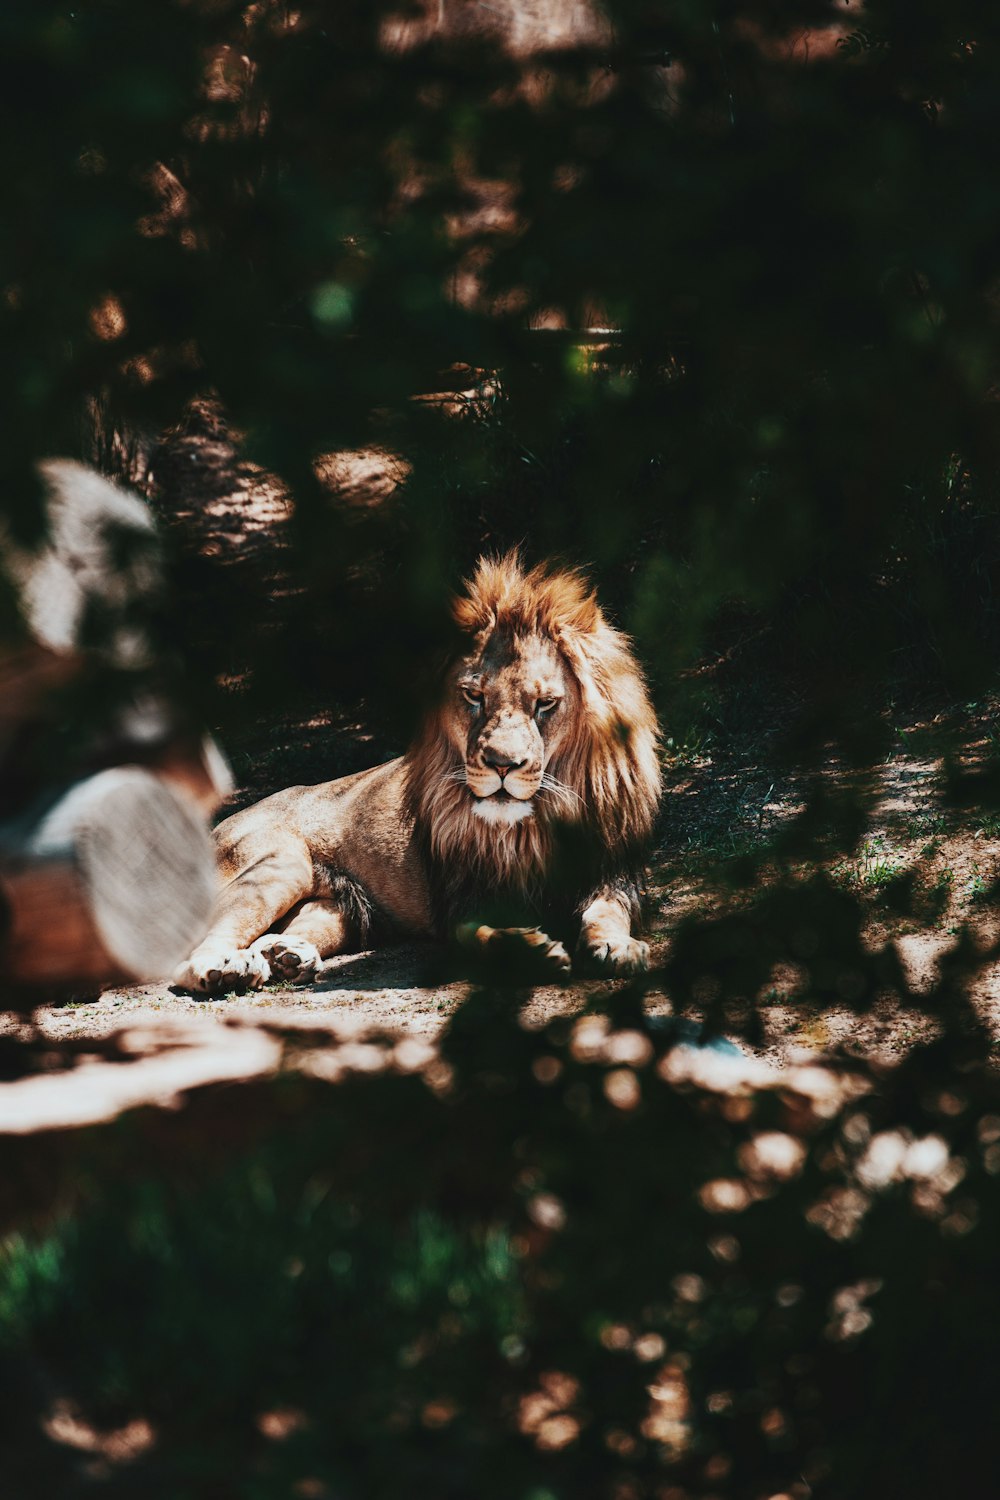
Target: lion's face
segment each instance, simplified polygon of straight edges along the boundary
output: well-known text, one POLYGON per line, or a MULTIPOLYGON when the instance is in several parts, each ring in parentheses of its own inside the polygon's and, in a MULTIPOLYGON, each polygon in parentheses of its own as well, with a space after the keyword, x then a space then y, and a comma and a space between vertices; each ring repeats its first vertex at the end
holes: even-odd
POLYGON ((495 632, 463 658, 452 671, 444 722, 453 747, 462 760, 455 777, 466 785, 473 815, 489 823, 512 824, 533 816, 536 800, 548 792, 558 797, 564 790, 548 769, 569 733, 579 706, 576 684, 552 641, 536 635, 524 636, 495 632))
POLYGON ((453 601, 453 617, 465 644, 445 675, 442 690, 406 757, 406 794, 419 835, 426 840, 446 887, 461 891, 471 879, 479 886, 537 888, 550 867, 560 827, 569 821, 581 826, 609 869, 629 860, 650 835, 660 793, 656 719, 627 639, 607 623, 588 584, 578 572, 543 565, 526 571, 515 552, 503 557, 482 559, 463 593, 453 601))

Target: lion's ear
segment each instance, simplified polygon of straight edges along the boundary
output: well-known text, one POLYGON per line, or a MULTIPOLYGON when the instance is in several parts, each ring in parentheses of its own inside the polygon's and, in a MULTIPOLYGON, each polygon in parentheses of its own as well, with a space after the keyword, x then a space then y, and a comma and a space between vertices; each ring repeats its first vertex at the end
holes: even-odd
POLYGON ((512 598, 516 598, 523 588, 524 577, 518 553, 510 553, 503 557, 487 556, 480 557, 470 578, 465 580, 462 592, 452 598, 452 615, 458 628, 465 634, 474 635, 491 630, 497 625, 500 614, 512 598))
POLYGON ((484 611, 478 599, 468 595, 461 595, 454 598, 452 602, 452 617, 459 630, 466 634, 472 635, 490 626, 489 613, 484 611))
POLYGON ((597 637, 607 626, 595 593, 581 576, 574 572, 564 572, 545 579, 544 613, 550 624, 551 633, 568 645, 571 637, 597 637))

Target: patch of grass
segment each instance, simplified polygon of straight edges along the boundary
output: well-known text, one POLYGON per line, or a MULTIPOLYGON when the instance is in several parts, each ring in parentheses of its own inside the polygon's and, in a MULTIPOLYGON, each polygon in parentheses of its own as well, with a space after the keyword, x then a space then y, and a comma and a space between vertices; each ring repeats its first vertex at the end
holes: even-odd
POLYGON ((712 749, 716 740, 716 735, 711 729, 693 726, 687 732, 667 737, 664 746, 664 760, 668 768, 677 768, 708 763, 711 759, 712 749))
POLYGON ((879 889, 889 884, 901 870, 901 866, 893 860, 879 858, 867 862, 861 877, 861 882, 867 889, 879 889))
POLYGON ((852 860, 837 866, 833 872, 834 876, 855 889, 874 892, 883 890, 903 872, 903 865, 888 846, 883 836, 875 835, 864 841, 858 853, 852 860))
POLYGON ((757 852, 764 841, 757 835, 744 828, 731 826, 722 830, 718 828, 707 828, 703 833, 689 834, 682 847, 678 852, 683 856, 717 862, 740 858, 757 852))
MULTIPOLYGON (((400 1473, 413 1461, 405 1433, 385 1426, 386 1411, 417 1412, 455 1389, 461 1371, 461 1396, 486 1408, 490 1385, 514 1341, 524 1340, 524 1316, 518 1262, 505 1224, 464 1227, 420 1205, 404 1216, 361 1212, 332 1192, 318 1153, 306 1165, 283 1140, 265 1146, 197 1185, 153 1178, 116 1184, 72 1218, 60 1220, 40 1236, 13 1234, 0 1241, 0 1359, 6 1371, 42 1352, 65 1389, 75 1392, 98 1428, 138 1411, 172 1435, 164 1444, 163 1470, 133 1493, 167 1496, 217 1494, 291 1495, 306 1465, 340 1474, 378 1442, 383 1460, 400 1473), (267 1403, 307 1408, 318 1436, 290 1440, 289 1472, 246 1472, 245 1430, 231 1414, 267 1410, 267 1403), (196 1492, 185 1479, 203 1460, 184 1445, 201 1443, 176 1427, 176 1407, 224 1413, 213 1428, 212 1474, 196 1492)), ((433 1467, 434 1455, 426 1494, 456 1494, 433 1467)), ((42 1483, 38 1494, 69 1493, 42 1483)), ((399 1493, 396 1484, 385 1482, 377 1493, 399 1493)))
POLYGON ((902 827, 903 836, 912 842, 921 837, 932 843, 947 831, 947 819, 941 811, 930 812, 918 812, 909 817, 902 827))

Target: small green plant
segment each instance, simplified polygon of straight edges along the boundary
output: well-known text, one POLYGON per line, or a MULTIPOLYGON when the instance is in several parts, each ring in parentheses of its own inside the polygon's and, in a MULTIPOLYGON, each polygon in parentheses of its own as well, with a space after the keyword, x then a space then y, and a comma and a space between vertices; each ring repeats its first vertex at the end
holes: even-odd
POLYGON ((862 878, 863 885, 870 889, 879 889, 889 884, 894 877, 899 873, 900 866, 890 859, 873 859, 867 864, 862 878))
POLYGON ((884 890, 902 871, 903 865, 893 854, 882 835, 873 835, 862 843, 860 850, 853 860, 836 867, 834 874, 846 884, 856 889, 872 891, 884 890))
POLYGON ((711 760, 711 755, 716 736, 710 728, 693 724, 687 730, 668 737, 664 744, 664 759, 668 767, 686 766, 703 764, 711 760))
POLYGON ((914 840, 921 837, 932 843, 946 831, 946 819, 939 810, 929 812, 916 812, 908 819, 903 828, 904 837, 914 840))

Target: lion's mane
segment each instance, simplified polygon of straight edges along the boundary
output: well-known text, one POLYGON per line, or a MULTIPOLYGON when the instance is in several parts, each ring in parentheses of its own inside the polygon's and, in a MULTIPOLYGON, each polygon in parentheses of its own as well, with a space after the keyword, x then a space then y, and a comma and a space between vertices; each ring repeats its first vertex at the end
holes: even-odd
POLYGON ((554 643, 576 684, 579 694, 569 739, 547 768, 567 792, 538 795, 535 816, 507 825, 488 824, 474 816, 467 789, 455 776, 460 764, 442 726, 443 704, 432 708, 406 758, 407 797, 446 919, 454 914, 459 898, 469 892, 509 891, 537 902, 544 890, 561 830, 579 834, 575 847, 590 850, 580 869, 580 898, 600 880, 619 879, 627 886, 638 871, 657 813, 661 793, 657 723, 644 680, 627 637, 608 623, 586 578, 579 571, 543 564, 526 571, 517 552, 482 560, 453 605, 453 617, 467 645, 481 646, 495 634, 526 638, 540 636, 554 643))

